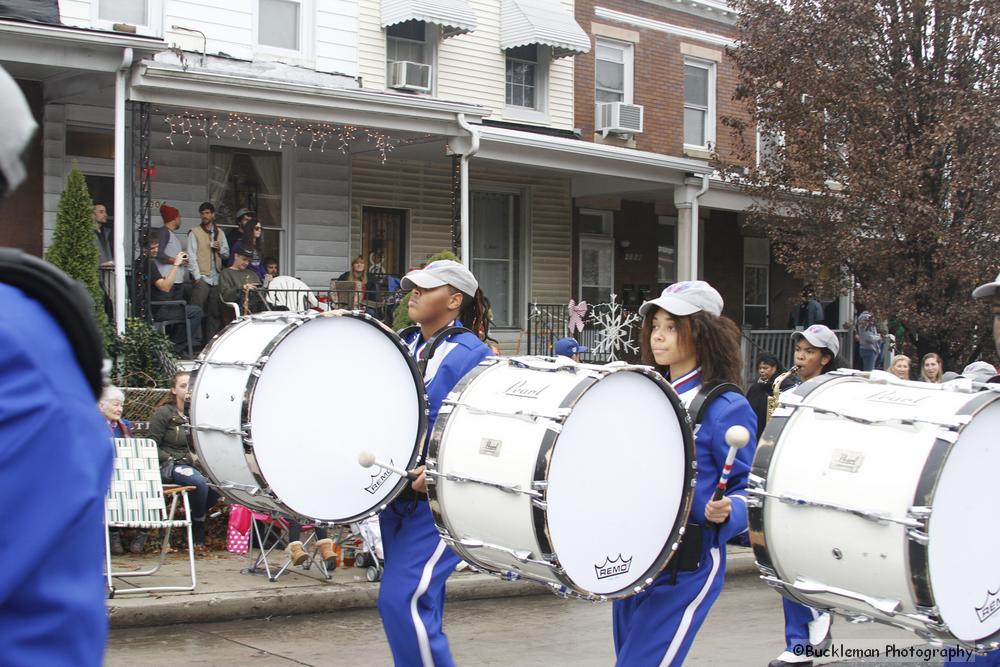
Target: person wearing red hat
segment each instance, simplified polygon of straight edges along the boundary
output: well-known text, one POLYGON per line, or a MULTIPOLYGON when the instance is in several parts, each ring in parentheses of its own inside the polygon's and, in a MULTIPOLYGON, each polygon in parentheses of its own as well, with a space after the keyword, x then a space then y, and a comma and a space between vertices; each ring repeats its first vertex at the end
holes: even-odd
MULTIPOLYGON (((178 209, 165 203, 159 208, 164 226, 156 230, 159 250, 155 258, 159 270, 162 275, 167 275, 175 264, 175 258, 185 250, 184 238, 178 233, 181 223, 181 216, 178 209)), ((177 268, 175 273, 174 284, 166 298, 170 300, 183 300, 182 287, 187 275, 186 258, 177 268)))

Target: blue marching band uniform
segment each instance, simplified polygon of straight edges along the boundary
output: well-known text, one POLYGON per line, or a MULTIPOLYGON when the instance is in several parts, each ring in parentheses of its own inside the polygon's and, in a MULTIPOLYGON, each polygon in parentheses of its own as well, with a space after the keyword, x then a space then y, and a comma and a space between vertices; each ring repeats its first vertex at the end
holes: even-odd
MULTIPOLYGON (((746 485, 755 449, 756 416, 743 395, 726 391, 710 404, 700 425, 696 426, 697 480, 689 522, 702 526, 702 544, 696 569, 684 571, 668 568, 657 577, 653 584, 639 594, 613 603, 613 632, 618 665, 630 667, 681 665, 696 634, 722 590, 725 574, 727 541, 747 531, 746 485), (733 425, 742 425, 751 435, 751 442, 738 452, 728 482, 726 495, 732 502, 731 512, 726 522, 717 525, 705 521, 704 509, 717 486, 729 449, 724 437, 726 430, 733 425)), ((690 405, 701 385, 701 368, 671 382, 686 407, 690 405)))
MULTIPOLYGON (((446 581, 461 560, 440 537, 425 495, 411 492, 392 502, 379 516, 384 555, 384 568, 378 601, 378 606, 395 664, 399 666, 446 667, 454 664, 442 626, 446 581)), ((424 378, 429 410, 428 437, 432 430, 443 401, 463 376, 491 354, 490 349, 472 333, 462 331, 439 345, 427 364, 424 378)), ((420 361, 427 343, 418 330, 405 340, 413 357, 420 361)), ((426 457, 428 445, 425 441, 422 457, 426 457)), ((452 326, 462 326, 457 320, 452 326)))

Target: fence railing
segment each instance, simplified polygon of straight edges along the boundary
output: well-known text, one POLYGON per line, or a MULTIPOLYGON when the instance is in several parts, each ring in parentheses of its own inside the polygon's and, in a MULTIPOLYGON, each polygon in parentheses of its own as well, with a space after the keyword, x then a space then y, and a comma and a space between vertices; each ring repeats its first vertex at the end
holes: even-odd
POLYGON ((276 289, 268 287, 256 290, 269 309, 303 312, 313 309, 323 310, 334 309, 361 310, 387 324, 391 324, 394 312, 401 300, 404 293, 400 291, 380 291, 344 288, 325 290, 301 289, 276 289))
MULTIPOLYGON (((530 355, 554 355, 554 343, 561 338, 570 335, 589 350, 579 356, 581 361, 589 363, 607 363, 608 354, 596 354, 595 350, 606 333, 595 318, 600 315, 609 315, 610 308, 609 304, 600 304, 589 309, 583 330, 569 333, 569 312, 566 304, 529 304, 529 316, 526 334, 527 341, 526 353, 530 355)), ((622 340, 627 341, 632 349, 618 349, 617 359, 633 362, 639 362, 639 331, 641 322, 637 321, 624 329, 622 340)), ((618 305, 622 320, 638 312, 638 306, 628 306, 618 305)))
MULTIPOLYGON (((590 363, 607 363, 607 354, 595 354, 594 350, 604 333, 594 316, 610 307, 605 303, 590 309, 582 332, 568 333, 569 314, 566 304, 529 304, 529 317, 527 329, 527 355, 553 355, 555 341, 570 334, 583 345, 589 348, 588 352, 581 355, 581 360, 590 363)), ((774 354, 786 369, 792 362, 794 346, 791 337, 793 330, 761 330, 743 329, 741 347, 744 368, 742 376, 745 386, 756 380, 755 359, 763 352, 774 354)), ((852 332, 848 330, 834 330, 840 342, 840 358, 846 365, 853 364, 853 347, 852 332)), ((627 337, 633 348, 639 349, 640 321, 627 328, 627 337)), ((632 362, 639 361, 639 353, 618 354, 620 359, 632 362)), ((637 313, 638 306, 620 306, 622 313, 637 313)))

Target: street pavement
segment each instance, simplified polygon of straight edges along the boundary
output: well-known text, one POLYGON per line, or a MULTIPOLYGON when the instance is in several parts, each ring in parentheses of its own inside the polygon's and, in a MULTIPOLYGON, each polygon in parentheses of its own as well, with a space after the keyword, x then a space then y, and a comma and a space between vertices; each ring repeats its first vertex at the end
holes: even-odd
MULTIPOLYGON (((234 621, 112 630, 106 661, 108 667, 143 665, 347 665, 359 667, 391 665, 391 659, 376 610, 368 608, 257 620, 234 621)), ((446 609, 445 624, 457 665, 571 666, 575 667, 608 666, 614 661, 611 633, 611 605, 564 600, 548 595, 496 599, 451 601, 446 609)), ((753 576, 731 577, 695 642, 686 665, 763 667, 783 649, 783 626, 780 597, 753 576)), ((916 636, 903 631, 875 624, 851 625, 838 618, 834 626, 834 648, 876 650, 885 658, 885 646, 928 648, 916 636)), ((822 663, 899 666, 937 664, 940 660, 904 659, 898 656, 890 660, 844 660, 836 658, 816 661, 822 663)))

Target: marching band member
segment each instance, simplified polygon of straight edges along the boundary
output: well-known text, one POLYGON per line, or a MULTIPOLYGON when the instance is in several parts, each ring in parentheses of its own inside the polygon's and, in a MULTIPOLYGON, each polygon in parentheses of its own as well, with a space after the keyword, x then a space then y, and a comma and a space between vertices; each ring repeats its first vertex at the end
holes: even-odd
MULTIPOLYGON (((396 665, 449 666, 454 665, 442 624, 446 580, 461 560, 440 538, 427 501, 426 475, 422 464, 412 472, 420 474, 407 490, 379 516, 384 552, 384 568, 378 601, 378 608, 396 665)), ((403 290, 412 290, 408 306, 408 315, 421 329, 405 339, 414 358, 422 362, 425 358, 429 340, 449 327, 467 326, 476 332, 485 329, 488 317, 483 295, 473 274, 460 263, 441 259, 407 274, 402 281, 403 290)), ((473 333, 467 331, 452 335, 432 352, 424 372, 429 412, 428 436, 432 431, 442 402, 463 376, 491 354, 490 349, 473 333)), ((427 454, 425 442, 421 462, 427 454)))
MULTIPOLYGON (((1000 355, 1000 274, 994 281, 981 285, 974 290, 972 296, 977 299, 990 299, 992 308, 994 341, 997 354, 1000 355)), ((1000 648, 988 653, 984 656, 976 656, 971 662, 977 665, 984 665, 990 667, 1000 667, 1000 648)), ((956 657, 945 663, 945 667, 953 667, 971 663, 964 658, 956 657)))
MULTIPOLYGON (((832 618, 830 614, 816 610, 783 597, 782 601, 785 620, 786 650, 769 663, 769 667, 784 667, 788 665, 799 667, 808 667, 812 665, 812 656, 828 647, 831 641, 832 618)), ((794 371, 798 376, 798 383, 782 383, 783 377, 775 381, 785 390, 838 368, 839 341, 835 333, 824 325, 816 324, 802 331, 793 331, 792 338, 794 345, 794 371)))
MULTIPOLYGON (((702 422, 696 429, 697 480, 692 508, 681 549, 664 572, 642 593, 613 603, 614 640, 618 666, 680 665, 723 586, 726 561, 725 542, 747 530, 746 481, 755 450, 756 416, 740 391, 725 391, 707 406, 702 422), (729 448, 723 434, 733 425, 742 425, 751 436, 750 446, 739 450, 724 495, 719 501, 710 500, 718 483, 729 448)), ((644 317, 641 338, 643 362, 653 365, 668 377, 686 407, 690 407, 703 384, 710 387, 721 382, 740 383, 740 332, 731 320, 722 316, 723 299, 706 281, 679 282, 665 289, 660 297, 643 304, 639 313, 644 317)))

